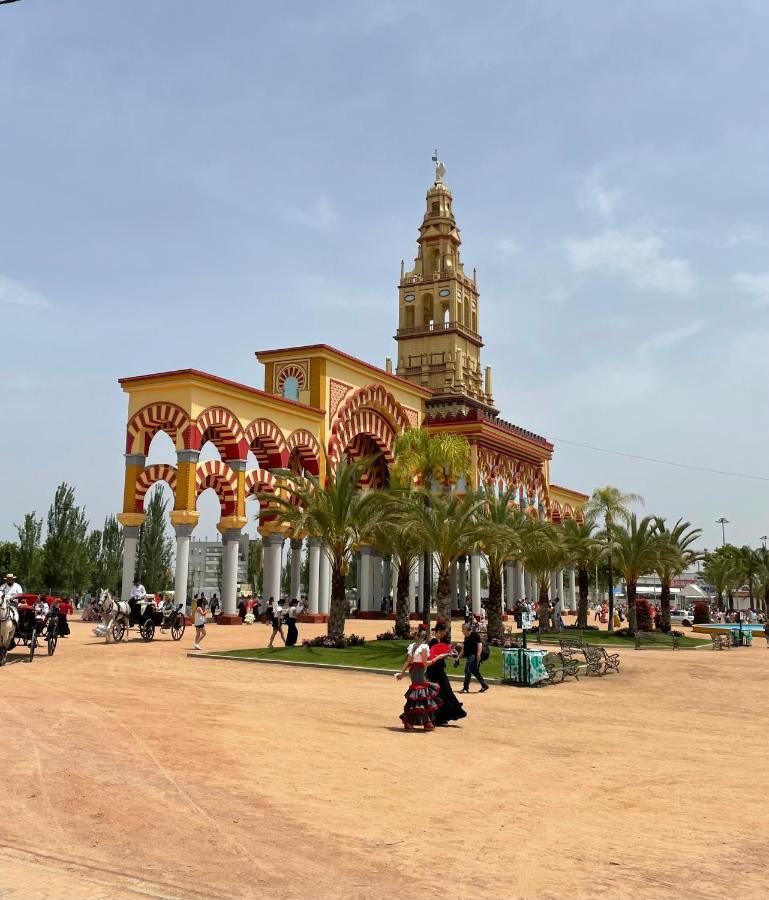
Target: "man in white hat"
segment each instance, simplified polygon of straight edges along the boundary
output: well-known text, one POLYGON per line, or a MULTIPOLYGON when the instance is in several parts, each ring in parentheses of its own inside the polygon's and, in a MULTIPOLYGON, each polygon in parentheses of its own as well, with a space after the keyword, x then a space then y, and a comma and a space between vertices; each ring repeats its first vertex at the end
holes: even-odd
POLYGON ((8 572, 5 577, 5 583, 0 588, 0 595, 8 602, 16 606, 18 605, 17 597, 23 593, 22 587, 16 582, 14 573, 8 572))

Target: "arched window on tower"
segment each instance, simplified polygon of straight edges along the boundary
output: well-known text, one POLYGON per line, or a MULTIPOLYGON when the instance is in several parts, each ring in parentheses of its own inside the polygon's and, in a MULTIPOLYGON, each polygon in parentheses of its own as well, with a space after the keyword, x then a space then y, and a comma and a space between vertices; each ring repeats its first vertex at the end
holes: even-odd
POLYGON ((297 377, 293 376, 289 376, 285 378, 283 385, 283 397, 286 399, 297 401, 299 400, 299 383, 297 377))

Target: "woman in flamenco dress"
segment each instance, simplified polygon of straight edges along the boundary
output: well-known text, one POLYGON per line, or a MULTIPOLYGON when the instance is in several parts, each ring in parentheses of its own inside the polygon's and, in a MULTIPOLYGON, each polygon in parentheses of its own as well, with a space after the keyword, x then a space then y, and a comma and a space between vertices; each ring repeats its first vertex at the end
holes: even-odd
POLYGON ((440 704, 438 699, 439 689, 438 685, 428 681, 425 674, 429 659, 429 646, 426 641, 427 633, 424 626, 419 625, 415 640, 407 647, 407 656, 402 668, 394 677, 399 681, 408 669, 411 683, 405 695, 406 701, 403 712, 400 717, 406 731, 414 731, 418 725, 426 732, 435 730, 434 715, 440 704))
POLYGON ((465 718, 467 714, 462 703, 457 700, 452 688, 446 672, 446 659, 454 657, 455 653, 451 645, 446 642, 447 628, 444 622, 438 621, 434 630, 434 637, 430 642, 429 658, 430 662, 426 671, 426 676, 429 681, 438 685, 440 705, 434 716, 434 725, 441 726, 465 718))

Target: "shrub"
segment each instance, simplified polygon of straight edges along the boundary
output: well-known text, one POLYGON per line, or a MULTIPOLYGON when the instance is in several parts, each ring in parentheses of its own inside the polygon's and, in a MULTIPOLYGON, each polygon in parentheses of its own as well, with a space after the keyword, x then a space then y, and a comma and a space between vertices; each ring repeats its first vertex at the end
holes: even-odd
POLYGON ((340 640, 335 640, 324 635, 309 639, 305 639, 301 642, 303 647, 316 647, 340 649, 362 645, 365 643, 365 638, 354 634, 344 635, 340 640))
POLYGON ((636 599, 636 630, 642 632, 649 632, 653 630, 653 626, 649 604, 647 600, 643 599, 636 599))
POLYGON ((394 630, 391 630, 386 632, 382 633, 376 635, 376 640, 381 641, 389 641, 397 639, 397 636, 394 630))
POLYGON ((694 624, 706 624, 711 622, 709 604, 704 601, 696 601, 693 606, 694 618, 694 624))
POLYGON ((589 625, 583 628, 578 628, 577 624, 570 624, 565 626, 564 630, 569 630, 592 631, 598 631, 600 627, 596 626, 589 625))

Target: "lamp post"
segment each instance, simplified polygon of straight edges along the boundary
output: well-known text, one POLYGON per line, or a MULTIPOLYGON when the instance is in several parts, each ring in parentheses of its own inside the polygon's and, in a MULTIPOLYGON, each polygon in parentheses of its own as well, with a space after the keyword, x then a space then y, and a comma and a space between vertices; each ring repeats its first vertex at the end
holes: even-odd
POLYGON ((716 520, 716 523, 721 525, 722 529, 722 546, 725 546, 725 524, 729 524, 729 520, 722 516, 716 520))
POLYGON ((769 536, 765 535, 764 535, 760 537, 761 542, 762 540, 763 549, 766 550, 767 548, 767 540, 769 536))

